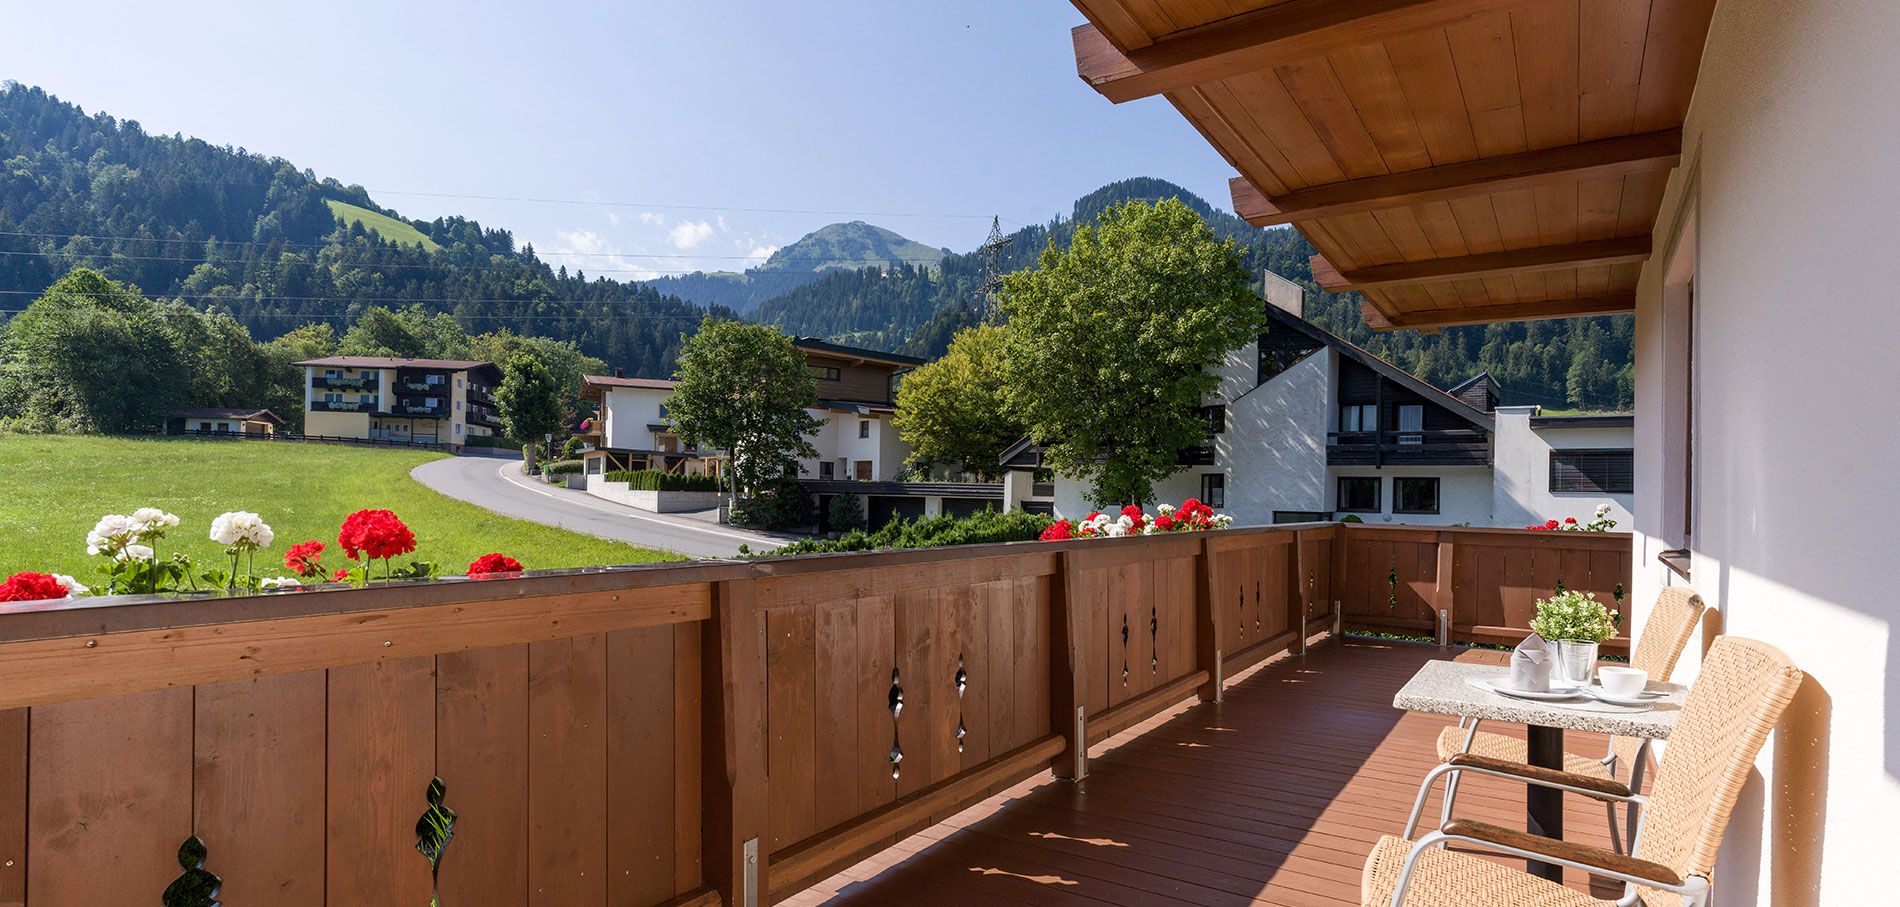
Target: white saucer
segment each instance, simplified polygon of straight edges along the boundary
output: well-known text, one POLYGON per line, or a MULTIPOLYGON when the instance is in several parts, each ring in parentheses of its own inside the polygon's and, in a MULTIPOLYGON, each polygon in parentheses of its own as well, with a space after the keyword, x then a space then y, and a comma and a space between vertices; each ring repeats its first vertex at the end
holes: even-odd
POLYGON ((1585 690, 1588 695, 1601 701, 1618 705, 1633 706, 1647 705, 1666 697, 1667 693, 1661 692, 1645 691, 1640 693, 1635 697, 1626 698, 1614 696, 1604 691, 1600 685, 1593 685, 1585 690))
POLYGON ((1487 691, 1516 698, 1541 701, 1551 701, 1573 699, 1583 694, 1583 690, 1573 686, 1555 686, 1548 692, 1521 691, 1508 687, 1508 677, 1491 676, 1489 677, 1467 677, 1467 682, 1473 686, 1487 691))

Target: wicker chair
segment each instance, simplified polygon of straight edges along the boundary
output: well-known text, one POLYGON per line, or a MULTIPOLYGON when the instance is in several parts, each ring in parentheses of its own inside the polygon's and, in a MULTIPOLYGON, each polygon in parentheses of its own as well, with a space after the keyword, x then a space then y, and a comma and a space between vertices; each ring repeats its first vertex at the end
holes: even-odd
MULTIPOLYGON (((1689 588, 1675 587, 1663 589, 1638 638, 1629 663, 1646 671, 1652 680, 1668 681, 1706 606, 1701 597, 1689 588)), ((1522 738, 1478 731, 1478 719, 1465 719, 1457 726, 1444 728, 1436 743, 1441 762, 1466 753, 1517 763, 1528 762, 1527 742, 1522 738)), ((1627 786, 1634 791, 1641 787, 1650 741, 1642 738, 1612 737, 1608 753, 1602 759, 1569 752, 1564 753, 1564 771, 1614 781, 1618 766, 1628 766, 1627 786)), ((1452 818, 1458 784, 1455 774, 1447 779, 1440 823, 1452 818)), ((1617 802, 1605 800, 1614 850, 1624 851, 1618 831, 1617 802)), ((1632 809, 1625 822, 1632 836, 1637 817, 1632 809)))
POLYGON ((1648 797, 1626 790, 1612 794, 1600 779, 1527 766, 1501 765, 1480 757, 1460 756, 1434 769, 1425 783, 1428 788, 1440 773, 1476 772, 1646 806, 1629 856, 1456 818, 1414 843, 1394 835, 1382 838, 1367 859, 1362 876, 1362 906, 1470 907, 1577 907, 1610 903, 1480 856, 1444 849, 1447 844, 1555 863, 1627 883, 1620 905, 1642 903, 1650 907, 1703 907, 1708 903, 1709 877, 1732 808, 1762 746, 1802 681, 1802 673, 1776 648, 1754 640, 1723 636, 1715 642, 1675 724, 1652 794, 1648 797))

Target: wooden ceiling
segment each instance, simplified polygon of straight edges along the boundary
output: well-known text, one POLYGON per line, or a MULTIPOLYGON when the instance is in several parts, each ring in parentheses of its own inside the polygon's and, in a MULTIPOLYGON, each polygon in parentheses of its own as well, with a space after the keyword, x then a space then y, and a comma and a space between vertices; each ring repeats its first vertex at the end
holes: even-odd
POLYGON ((1366 321, 1380 330, 1629 312, 1669 173, 1681 160, 1681 132, 1715 0, 1072 0, 1090 22, 1073 30, 1078 73, 1114 103, 1161 94, 1241 173, 1232 186, 1234 211, 1255 225, 1293 224, 1314 244, 1314 279, 1330 291, 1361 291, 1366 321))

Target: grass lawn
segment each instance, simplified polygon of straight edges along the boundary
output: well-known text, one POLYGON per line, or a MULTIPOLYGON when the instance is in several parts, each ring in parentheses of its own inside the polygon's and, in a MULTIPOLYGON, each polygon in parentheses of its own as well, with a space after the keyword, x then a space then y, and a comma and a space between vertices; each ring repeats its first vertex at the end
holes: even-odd
POLYGON ((426 251, 435 251, 441 248, 437 243, 407 223, 374 211, 337 200, 326 199, 325 202, 335 216, 349 223, 361 222, 365 229, 379 233, 385 241, 403 244, 421 245, 426 251))
POLYGON ((282 576, 282 554, 290 545, 313 538, 326 542, 325 565, 333 568, 349 564, 334 541, 346 515, 364 508, 393 510, 417 535, 415 559, 435 561, 446 573, 458 573, 481 554, 498 551, 516 558, 530 569, 637 563, 676 559, 680 556, 510 518, 438 494, 409 477, 412 467, 444 455, 430 452, 234 440, 124 438, 0 433, 0 578, 25 570, 70 574, 90 585, 98 558, 86 555, 84 538, 100 516, 153 505, 178 515, 182 524, 156 546, 161 557, 183 550, 199 564, 226 565, 221 546, 207 538, 211 519, 229 510, 255 511, 274 529, 275 544, 258 555, 259 573, 282 576))

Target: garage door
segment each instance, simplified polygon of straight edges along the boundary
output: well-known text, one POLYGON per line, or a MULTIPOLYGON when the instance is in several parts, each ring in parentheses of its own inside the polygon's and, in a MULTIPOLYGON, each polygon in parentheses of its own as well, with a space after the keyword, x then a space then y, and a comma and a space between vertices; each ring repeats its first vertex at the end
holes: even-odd
POLYGON ((954 517, 962 518, 970 516, 985 509, 996 510, 1000 509, 1000 502, 992 499, 982 498, 953 498, 945 497, 943 501, 943 512, 954 517))
POLYGON ((870 496, 869 501, 869 524, 872 529, 880 528, 895 519, 913 519, 922 517, 925 509, 923 497, 897 496, 870 496))

